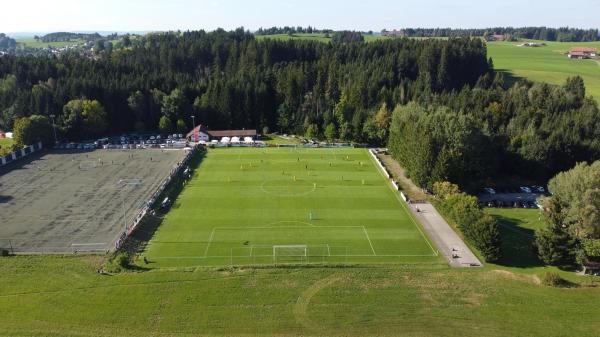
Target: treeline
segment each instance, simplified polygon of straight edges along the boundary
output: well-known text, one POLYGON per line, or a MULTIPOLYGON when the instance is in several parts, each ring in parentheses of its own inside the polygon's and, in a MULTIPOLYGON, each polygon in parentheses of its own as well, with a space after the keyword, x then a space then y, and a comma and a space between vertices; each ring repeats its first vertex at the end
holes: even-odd
POLYGON ((543 200, 545 210, 544 215, 547 227, 537 231, 535 241, 540 259, 547 264, 566 268, 593 263, 600 264, 600 160, 590 164, 580 163, 572 169, 558 174, 550 181, 549 187, 553 195, 543 200))
POLYGON ((17 44, 15 39, 13 39, 3 33, 0 33, 0 51, 4 51, 8 50, 13 49, 15 48, 17 44))
POLYGON ((491 34, 495 34, 506 35, 507 39, 528 39, 563 42, 580 42, 599 41, 600 37, 597 29, 581 29, 565 27, 559 28, 537 27, 523 27, 519 28, 507 27, 494 27, 496 28, 476 29, 431 28, 409 28, 403 29, 404 35, 408 37, 450 37, 487 36, 491 34))
MULTIPOLYGON (((16 118, 35 114, 47 116, 55 113, 58 126, 63 128, 66 122, 63 108, 68 101, 81 98, 99 101, 105 109, 109 133, 132 131, 157 130, 161 117, 169 118, 170 124, 191 128, 191 115, 196 115, 196 122, 215 128, 252 128, 302 134, 310 127, 315 137, 324 137, 325 131, 337 139, 386 143, 387 126, 385 121, 391 107, 406 103, 422 92, 440 93, 475 85, 481 76, 490 72, 485 46, 480 39, 461 38, 444 41, 422 41, 403 39, 361 43, 328 44, 311 41, 256 40, 254 35, 239 29, 230 33, 220 30, 209 33, 202 31, 154 34, 138 39, 131 48, 105 53, 97 60, 71 54, 58 57, 20 57, 9 55, 0 58, 0 128, 10 130, 16 118), (384 107, 378 121, 375 115, 384 107)), ((85 136, 66 133, 61 136, 75 139, 85 136)))
POLYGON ((459 228, 466 240, 478 250, 487 262, 495 262, 501 259, 502 255, 501 247, 502 243, 501 235, 497 221, 490 215, 485 213, 479 205, 477 198, 460 191, 457 185, 444 181, 434 183, 433 192, 436 198, 435 201, 438 208, 453 224, 459 228))
POLYGON ((69 41, 77 39, 82 39, 88 41, 94 41, 102 38, 101 34, 96 33, 90 34, 79 33, 63 32, 56 32, 54 33, 47 34, 41 37, 37 37, 36 41, 37 40, 41 40, 43 42, 58 42, 69 41))
POLYGON ((600 159, 600 114, 596 101, 592 98, 586 98, 583 80, 579 77, 569 78, 562 87, 522 80, 506 90, 502 74, 485 75, 475 87, 437 94, 428 94, 422 90, 413 103, 399 106, 394 110, 390 129, 389 148, 394 157, 401 162, 412 179, 421 186, 431 188, 436 181, 450 181, 470 190, 477 190, 484 183, 492 183, 500 177, 513 177, 526 178, 543 183, 557 173, 568 169, 578 162, 600 159))
POLYGON ((260 28, 254 33, 257 35, 263 35, 286 34, 311 34, 315 33, 330 34, 334 31, 330 29, 319 29, 309 26, 305 28, 300 26, 294 27, 285 26, 283 27, 260 28))
POLYGON ((351 31, 338 31, 333 34, 331 41, 334 44, 350 43, 357 42, 364 42, 364 38, 361 32, 351 31))

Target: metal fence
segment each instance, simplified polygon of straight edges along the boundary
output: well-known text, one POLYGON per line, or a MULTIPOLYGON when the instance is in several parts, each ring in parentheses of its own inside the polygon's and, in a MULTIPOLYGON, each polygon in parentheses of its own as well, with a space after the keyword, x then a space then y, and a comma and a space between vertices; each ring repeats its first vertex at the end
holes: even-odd
POLYGON ((4 156, 0 157, 0 167, 6 165, 15 161, 19 159, 27 156, 42 149, 42 144, 40 141, 39 143, 25 147, 18 151, 11 153, 8 154, 4 156))

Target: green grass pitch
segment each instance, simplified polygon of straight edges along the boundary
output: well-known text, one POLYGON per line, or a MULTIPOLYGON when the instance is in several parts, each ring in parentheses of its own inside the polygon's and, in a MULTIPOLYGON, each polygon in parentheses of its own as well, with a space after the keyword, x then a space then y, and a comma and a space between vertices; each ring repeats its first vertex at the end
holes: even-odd
POLYGON ((366 149, 245 148, 220 148, 211 149, 149 243, 144 254, 154 267, 207 266, 300 262, 305 263, 415 263, 440 262, 439 256, 396 192, 378 168, 366 149), (296 246, 274 248, 274 246, 296 246))

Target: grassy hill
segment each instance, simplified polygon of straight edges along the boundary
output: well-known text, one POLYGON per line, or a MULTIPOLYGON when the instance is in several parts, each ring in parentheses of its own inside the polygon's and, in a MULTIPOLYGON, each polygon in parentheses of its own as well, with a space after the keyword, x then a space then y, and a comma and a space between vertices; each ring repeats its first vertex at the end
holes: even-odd
POLYGON ((59 48, 76 44, 81 44, 85 42, 84 40, 80 39, 74 39, 69 41, 49 42, 44 42, 40 40, 37 41, 33 38, 19 38, 21 39, 16 39, 17 43, 25 48, 46 48, 49 46, 59 48))
POLYGON ((496 42, 488 43, 488 55, 493 59, 496 70, 506 72, 514 78, 527 78, 531 80, 540 81, 556 84, 563 84, 567 77, 577 75, 581 76, 585 80, 588 96, 594 96, 596 100, 600 98, 600 61, 592 60, 577 60, 569 59, 565 54, 573 47, 596 47, 600 49, 600 42, 584 43, 569 43, 538 41, 546 43, 546 46, 532 48, 528 47, 519 47, 520 42, 496 42))
POLYGON ((600 296, 600 287, 589 279, 581 286, 574 288, 556 288, 540 285, 538 277, 488 268, 463 270, 450 269, 444 266, 390 266, 342 268, 287 268, 205 269, 201 268, 131 272, 107 276, 95 273, 103 258, 95 256, 30 256, 0 259, 0 306, 1 336, 195 336, 199 335, 256 336, 270 335, 285 336, 447 336, 595 336, 600 328, 600 321, 591 318, 598 314, 597 300, 600 296))

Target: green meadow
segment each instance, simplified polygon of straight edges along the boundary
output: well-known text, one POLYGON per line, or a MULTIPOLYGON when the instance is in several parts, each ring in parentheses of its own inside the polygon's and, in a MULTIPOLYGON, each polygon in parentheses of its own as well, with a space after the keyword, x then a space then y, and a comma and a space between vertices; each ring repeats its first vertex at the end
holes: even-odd
POLYGON ((600 321, 596 319, 600 294, 600 280, 584 279, 580 285, 568 288, 555 288, 541 285, 537 276, 486 268, 459 270, 440 265, 390 265, 331 268, 197 268, 128 272, 109 276, 95 273, 104 258, 92 256, 22 256, 0 259, 0 319, 2 336, 448 336, 596 336, 600 328, 600 321))
POLYGON ((504 71, 514 79, 523 78, 555 84, 563 84, 567 77, 578 75, 584 79, 588 95, 600 99, 600 61, 594 60, 583 60, 569 59, 565 54, 573 47, 595 47, 600 49, 600 42, 580 43, 573 43, 538 41, 532 42, 545 43, 547 46, 535 47, 518 47, 523 42, 494 42, 488 43, 488 55, 493 59, 495 70, 504 71))
POLYGON ((225 148, 209 149, 206 156, 149 243, 144 255, 150 262, 150 268, 165 267, 240 265, 296 263, 439 263, 441 259, 405 205, 365 149, 315 149, 283 147, 279 148, 225 148))
POLYGON ((49 46, 57 48, 60 48, 76 44, 78 45, 86 42, 82 39, 75 39, 68 41, 48 42, 44 42, 40 40, 37 41, 33 38, 20 38, 15 41, 20 45, 24 46, 24 48, 46 48, 49 46))

